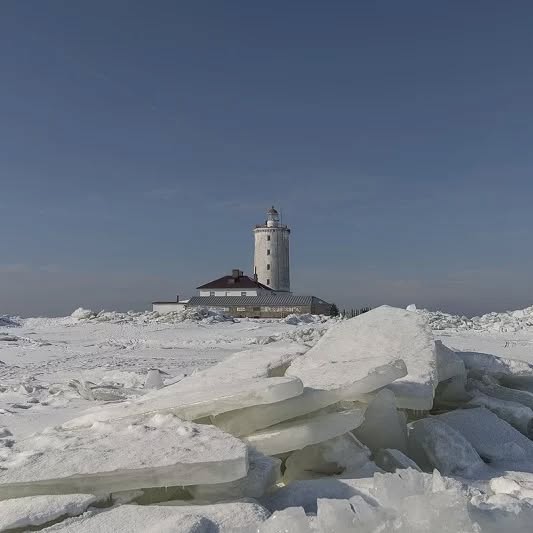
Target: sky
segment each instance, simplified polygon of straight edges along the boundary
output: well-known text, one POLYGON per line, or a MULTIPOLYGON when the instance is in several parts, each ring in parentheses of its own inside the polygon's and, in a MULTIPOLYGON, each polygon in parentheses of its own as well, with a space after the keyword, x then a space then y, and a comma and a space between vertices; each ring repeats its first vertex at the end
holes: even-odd
POLYGON ((276 205, 291 229, 291 282, 294 293, 313 294, 344 308, 408 304, 470 315, 533 305, 532 201, 533 197, 533 3, 526 1, 460 0, 258 1, 135 1, 3 0, 0 9, 0 314, 65 315, 80 306, 96 309, 148 309, 151 301, 193 295, 195 287, 238 268, 252 272, 253 225, 264 221, 266 208, 276 205))

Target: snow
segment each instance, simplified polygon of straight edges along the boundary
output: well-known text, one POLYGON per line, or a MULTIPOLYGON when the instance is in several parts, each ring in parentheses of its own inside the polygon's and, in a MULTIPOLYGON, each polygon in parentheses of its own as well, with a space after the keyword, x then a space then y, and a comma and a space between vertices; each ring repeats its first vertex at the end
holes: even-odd
POLYGON ((469 318, 465 316, 453 315, 439 311, 418 310, 419 313, 426 316, 434 330, 444 330, 449 329, 461 331, 470 330, 505 333, 515 332, 533 327, 533 306, 524 309, 499 313, 493 312, 480 316, 469 318))
POLYGON ((0 519, 9 505, 31 529, 42 497, 45 502, 41 525, 51 531, 167 531, 252 533, 278 531, 304 532, 359 531, 486 533, 528 531, 533 520, 533 442, 529 439, 533 409, 533 328, 527 323, 532 312, 512 312, 471 319, 421 311, 412 306, 405 310, 382 307, 351 320, 297 315, 284 320, 236 320, 205 310, 168 314, 77 311, 70 317, 24 319, 2 316, 0 341, 0 519), (65 513, 59 498, 75 501, 83 491, 90 502, 65 513))
POLYGON ((56 495, 34 496, 20 498, 8 500, 0 501, 0 532, 17 528, 26 528, 29 526, 39 526, 46 524, 63 517, 80 515, 93 503, 96 501, 96 497, 92 495, 82 494, 69 494, 67 495, 56 495))
POLYGON ((47 494, 77 492, 100 493, 156 486, 190 485, 231 481, 247 475, 247 450, 243 443, 213 427, 185 422, 173 415, 156 414, 130 418, 110 423, 97 422, 89 427, 72 430, 52 428, 17 442, 0 456, 0 498, 10 498, 35 494, 47 494))
POLYGON ((257 503, 237 503, 192 506, 188 505, 149 506, 125 505, 84 517, 51 527, 45 530, 64 533, 101 533, 105 532, 128 533, 214 533, 218 531, 231 531, 251 525, 256 525, 265 520, 270 514, 257 503))

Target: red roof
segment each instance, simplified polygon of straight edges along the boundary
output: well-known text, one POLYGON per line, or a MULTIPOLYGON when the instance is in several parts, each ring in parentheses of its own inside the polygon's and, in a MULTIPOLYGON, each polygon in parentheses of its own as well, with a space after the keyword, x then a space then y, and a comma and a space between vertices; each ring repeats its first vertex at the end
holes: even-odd
POLYGON ((271 288, 258 282, 246 275, 239 275, 237 278, 231 275, 227 275, 198 287, 196 289, 249 289, 258 288, 271 291, 271 288))

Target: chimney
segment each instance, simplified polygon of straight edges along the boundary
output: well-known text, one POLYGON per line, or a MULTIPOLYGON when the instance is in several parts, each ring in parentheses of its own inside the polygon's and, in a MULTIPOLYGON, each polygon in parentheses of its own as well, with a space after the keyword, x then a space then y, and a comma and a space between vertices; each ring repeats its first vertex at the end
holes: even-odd
POLYGON ((176 302, 179 302, 180 301, 179 296, 180 295, 176 295, 176 302))
POLYGON ((258 276, 256 272, 255 271, 253 278, 256 283, 258 280, 258 276))
POLYGON ((240 270, 238 269, 233 269, 232 272, 232 276, 234 279, 238 279, 242 274, 240 270))

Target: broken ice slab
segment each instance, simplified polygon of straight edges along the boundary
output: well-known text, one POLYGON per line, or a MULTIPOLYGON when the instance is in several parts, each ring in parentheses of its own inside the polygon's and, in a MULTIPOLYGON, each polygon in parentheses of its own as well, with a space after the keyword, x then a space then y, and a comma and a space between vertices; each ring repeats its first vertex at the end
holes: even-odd
POLYGON ((389 383, 387 387, 395 393, 400 408, 424 410, 431 409, 433 402, 433 394, 438 382, 438 374, 435 343, 431 329, 426 319, 420 314, 386 306, 382 306, 358 317, 344 321, 329 329, 313 348, 292 363, 287 371, 287 375, 293 375, 301 378, 305 386, 320 389, 333 390, 352 385, 361 387, 365 385, 366 390, 359 390, 360 394, 377 389, 389 383))
POLYGON ((214 427, 186 422, 171 414, 138 416, 108 423, 97 422, 90 427, 71 430, 52 428, 18 441, 0 461, 0 499, 41 494, 84 493, 100 494, 141 488, 226 482, 244 477, 247 472, 247 448, 242 442, 214 427))
POLYGON ((227 502, 223 503, 202 505, 191 505, 186 502, 181 501, 167 502, 162 503, 157 506, 166 509, 172 509, 184 514, 198 514, 209 519, 217 528, 215 531, 231 532, 239 528, 244 528, 251 525, 257 527, 270 516, 270 512, 257 502, 251 500, 249 501, 227 502))
POLYGON ((492 380, 486 378, 482 381, 468 379, 467 384, 467 390, 474 393, 479 391, 485 394, 485 395, 507 401, 518 403, 533 409, 533 394, 526 391, 512 389, 498 384, 492 380))
POLYGON ((456 376, 464 376, 466 373, 465 365, 462 359, 457 353, 446 346, 440 340, 436 340, 435 343, 438 374, 439 383, 440 382, 450 379, 456 376))
POLYGON ((507 494, 492 494, 492 495, 480 493, 473 496, 470 501, 469 508, 470 515, 480 528, 478 531, 485 533, 523 533, 531 531, 531 525, 533 521, 533 507, 531 499, 517 497, 507 494))
POLYGON ((280 377, 284 375, 287 368, 293 360, 297 358, 307 351, 308 347, 299 343, 291 341, 280 341, 265 345, 258 345, 236 353, 226 358, 217 364, 192 375, 190 379, 204 379, 233 382, 238 379, 242 380, 260 378, 280 377))
POLYGON ((507 401, 488 396, 480 392, 478 392, 473 399, 469 401, 466 407, 472 406, 479 407, 483 407, 490 410, 500 418, 510 424, 516 429, 529 438, 533 438, 533 410, 526 406, 516 402, 507 401))
POLYGON ((466 390, 467 379, 465 375, 456 376, 444 382, 440 382, 435 392, 434 407, 447 409, 459 407, 471 400, 474 394, 471 392, 466 390))
POLYGON ((213 533, 219 531, 233 531, 239 528, 251 525, 258 527, 270 514, 260 505, 253 503, 237 502, 217 505, 177 506, 156 506, 124 505, 107 510, 91 516, 85 516, 51 527, 46 531, 66 533, 100 533, 107 532, 142 533, 213 533))
POLYGON ((303 507, 306 513, 317 514, 317 501, 319 498, 336 499, 349 499, 355 496, 363 496, 373 500, 370 491, 373 485, 373 479, 351 479, 324 478, 320 479, 295 481, 281 488, 270 495, 262 499, 262 504, 266 506, 271 512, 285 509, 291 507, 303 507))
POLYGON ((395 470, 411 468, 418 471, 422 471, 414 461, 399 450, 395 449, 381 449, 375 454, 374 459, 375 462, 379 467, 388 472, 397 472, 395 470))
POLYGON ((348 432, 361 424, 364 418, 364 409, 353 409, 337 412, 328 412, 311 415, 272 426, 243 438, 245 442, 259 451, 267 455, 274 455, 295 450, 330 439, 348 432))
POLYGON ((238 436, 248 435, 258 430, 298 417, 308 414, 333 404, 342 399, 342 395, 337 391, 328 391, 305 388, 302 394, 282 401, 269 404, 258 405, 233 411, 226 412, 212 417, 213 424, 233 435, 238 436))
POLYGON ((437 468, 443 475, 456 475, 468 478, 476 475, 485 468, 485 464, 470 442, 459 432, 436 417, 422 419, 411 424, 408 439, 408 453, 410 458, 414 460, 419 467, 427 471, 437 468))
POLYGON ((66 495, 55 495, 33 496, 0 501, 0 532, 13 529, 37 527, 50 523, 61 518, 65 518, 82 514, 97 499, 95 496, 86 494, 70 494, 66 495))
POLYGON ((460 484, 454 481, 448 482, 436 471, 432 475, 410 470, 401 470, 394 474, 375 475, 373 492, 381 504, 394 512, 394 523, 384 527, 383 531, 399 531, 413 533, 437 532, 442 533, 473 533, 480 530, 472 522, 468 513, 468 501, 466 495, 460 488, 460 484))
POLYGON ((107 421, 120 419, 129 416, 153 413, 173 413, 185 420, 194 420, 228 411, 259 404, 277 402, 300 394, 304 391, 300 379, 288 377, 247 379, 230 382, 222 382, 206 379, 199 381, 192 376, 172 385, 149 393, 138 399, 111 406, 101 407, 87 411, 84 415, 69 421, 62 425, 66 429, 88 426, 97 421, 107 421))
POLYGON ((488 375, 497 378, 533 378, 533 365, 525 361, 507 358, 485 353, 464 351, 456 353, 463 361, 470 376, 479 378, 488 375))
POLYGON ((258 498, 264 495, 281 477, 280 469, 281 465, 281 461, 277 458, 266 456, 252 449, 249 452, 249 467, 246 477, 231 482, 214 484, 197 485, 188 488, 189 492, 195 499, 205 501, 213 501, 246 498, 258 498))
POLYGON ((356 520, 356 516, 352 509, 350 502, 346 500, 317 499, 317 522, 319 531, 335 531, 346 532, 355 529, 357 525, 356 520))
POLYGON ((321 498, 317 500, 317 526, 320 533, 336 532, 343 533, 355 532, 360 533, 373 533, 378 530, 384 531, 386 517, 385 512, 376 506, 373 506, 360 496, 354 496, 349 500, 325 499, 321 498))
POLYGON ((380 390, 369 404, 365 412, 365 420, 359 427, 354 430, 354 435, 374 452, 386 448, 394 448, 405 452, 407 449, 407 428, 405 415, 397 410, 395 394, 387 389, 380 390))
POLYGON ((161 389, 164 385, 161 373, 159 369, 150 369, 147 374, 147 376, 144 385, 144 389, 161 389))
POLYGON ((277 511, 267 520, 261 524, 257 533, 312 533, 308 519, 302 507, 293 507, 281 511, 277 511))
POLYGON ((481 457, 490 462, 495 461, 518 461, 533 457, 533 442, 506 422, 487 409, 481 407, 470 409, 461 409, 436 416, 436 418, 460 433, 468 440, 477 451, 481 457))
POLYGON ((490 481, 490 489, 496 494, 508 494, 521 499, 527 498, 531 500, 533 499, 533 473, 523 472, 505 471, 502 476, 493 478, 490 481))
POLYGON ((363 445, 349 432, 336 438, 312 445, 307 446, 290 454, 286 460, 283 480, 286 485, 294 480, 313 479, 331 475, 339 475, 348 469, 353 473, 365 465, 370 461, 370 450, 363 445))

